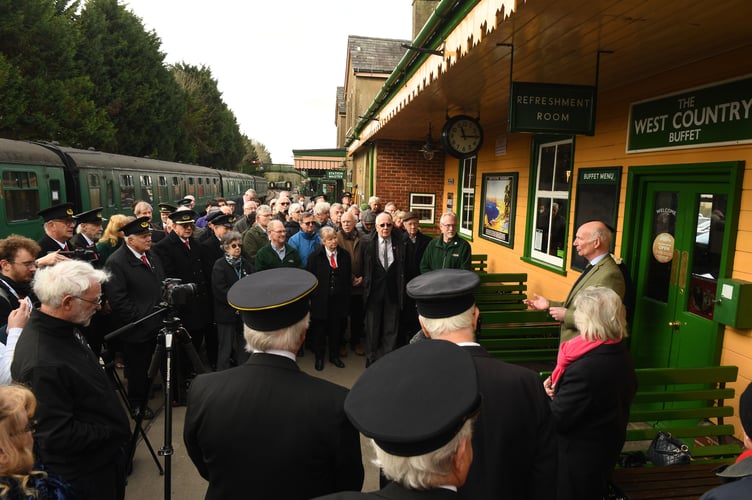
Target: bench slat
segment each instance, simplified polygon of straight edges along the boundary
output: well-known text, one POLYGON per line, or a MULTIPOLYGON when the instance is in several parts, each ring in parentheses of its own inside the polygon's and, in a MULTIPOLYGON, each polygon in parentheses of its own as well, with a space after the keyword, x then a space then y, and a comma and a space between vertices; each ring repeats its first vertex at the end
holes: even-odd
MULTIPOLYGON (((708 425, 692 427, 682 427, 673 425, 661 426, 660 430, 671 433, 675 438, 688 438, 718 436, 726 436, 733 435, 734 431, 734 426, 728 423, 723 425, 708 425)), ((627 441, 651 441, 655 436, 657 432, 656 428, 651 427, 643 429, 627 429, 627 441)))
POLYGON ((523 348, 544 348, 554 350, 558 350, 558 339, 547 338, 543 337, 534 337, 530 338, 512 338, 508 339, 502 338, 495 338, 483 339, 483 345, 488 350, 511 350, 523 348))
POLYGON ((727 406, 721 407, 687 408, 680 409, 674 408, 650 410, 632 410, 630 414, 630 422, 647 422, 667 420, 677 420, 698 419, 733 416, 733 407, 727 406))
POLYGON ((716 382, 732 382, 736 380, 738 373, 738 367, 734 366, 721 366, 717 367, 685 368, 642 368, 639 375, 641 390, 650 386, 654 386, 678 384, 707 384, 711 381, 716 382))
POLYGON ((645 392, 641 391, 636 394, 632 404, 664 402, 693 401, 710 401, 734 398, 734 389, 723 389, 690 390, 682 391, 649 391, 645 392))

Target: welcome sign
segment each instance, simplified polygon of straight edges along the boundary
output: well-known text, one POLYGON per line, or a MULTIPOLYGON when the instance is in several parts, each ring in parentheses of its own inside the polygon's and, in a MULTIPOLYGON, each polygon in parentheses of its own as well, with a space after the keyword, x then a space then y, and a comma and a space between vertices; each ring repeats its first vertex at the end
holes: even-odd
POLYGON ((718 83, 648 100, 631 104, 627 144, 627 153, 752 143, 752 77, 747 76, 740 79, 718 83))

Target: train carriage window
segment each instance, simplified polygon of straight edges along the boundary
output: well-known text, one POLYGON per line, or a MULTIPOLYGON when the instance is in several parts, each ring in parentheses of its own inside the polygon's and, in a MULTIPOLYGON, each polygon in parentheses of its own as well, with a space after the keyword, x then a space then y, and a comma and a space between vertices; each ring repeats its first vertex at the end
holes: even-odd
POLYGON ((125 174, 120 174, 120 203, 122 209, 131 209, 135 198, 135 188, 133 176, 125 174))
POLYGON ((150 204, 153 203, 153 193, 152 180, 149 175, 142 175, 140 177, 141 185, 140 183, 141 192, 140 199, 146 201, 150 204))
POLYGON ((165 201, 169 200, 170 195, 167 177, 163 176, 158 176, 157 193, 160 201, 165 201))
POLYGON ((176 176, 172 178, 172 187, 173 191, 172 199, 176 201, 182 199, 184 190, 184 181, 176 176))
POLYGON ((102 198, 102 189, 99 176, 96 174, 91 173, 87 175, 88 188, 89 196, 89 206, 94 207, 103 207, 104 205, 102 198))
POLYGON ((37 181, 37 176, 34 172, 11 171, 4 171, 2 177, 2 193, 5 200, 5 209, 8 222, 28 220, 36 218, 40 207, 40 196, 37 181))
POLYGON ((188 177, 187 180, 187 193, 184 194, 191 194, 195 196, 196 195, 195 180, 193 177, 188 177))
POLYGON ((106 178, 106 206, 111 207, 115 207, 115 196, 114 181, 110 178, 106 178))
POLYGON ((203 183, 203 179, 199 177, 197 180, 198 182, 198 192, 197 196, 200 198, 205 196, 205 192, 203 183))

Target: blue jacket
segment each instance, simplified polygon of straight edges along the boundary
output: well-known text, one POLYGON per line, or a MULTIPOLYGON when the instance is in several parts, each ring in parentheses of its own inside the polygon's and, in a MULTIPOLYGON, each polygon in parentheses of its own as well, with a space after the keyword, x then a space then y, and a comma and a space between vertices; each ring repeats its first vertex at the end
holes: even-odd
POLYGON ((317 232, 310 234, 302 230, 292 236, 288 242, 289 245, 297 250, 301 258, 303 267, 306 267, 308 258, 321 243, 320 237, 317 232))

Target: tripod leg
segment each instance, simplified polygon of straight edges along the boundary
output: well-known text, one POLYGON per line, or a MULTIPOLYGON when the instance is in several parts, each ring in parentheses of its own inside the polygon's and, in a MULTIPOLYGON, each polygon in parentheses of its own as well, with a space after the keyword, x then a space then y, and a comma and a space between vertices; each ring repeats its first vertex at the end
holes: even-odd
POLYGON ((157 343, 152 357, 150 366, 147 373, 145 388, 145 394, 140 403, 135 418, 135 426, 129 446, 128 462, 129 468, 132 467, 132 463, 134 456, 139 434, 143 437, 159 470, 161 476, 165 473, 142 427, 143 418, 147 407, 149 391, 162 358, 164 347, 161 343, 157 343))
MULTIPOLYGON (((132 460, 135 453, 135 448, 137 441, 137 433, 140 433, 158 469, 160 475, 164 474, 163 468, 142 426, 142 422, 143 418, 140 414, 135 420, 135 424, 129 447, 129 455, 128 468, 130 469, 132 465, 132 460)), ((106 365, 104 365, 104 369, 110 378, 114 383, 116 389, 129 414, 133 412, 123 383, 114 367, 106 365)))

